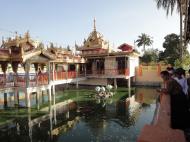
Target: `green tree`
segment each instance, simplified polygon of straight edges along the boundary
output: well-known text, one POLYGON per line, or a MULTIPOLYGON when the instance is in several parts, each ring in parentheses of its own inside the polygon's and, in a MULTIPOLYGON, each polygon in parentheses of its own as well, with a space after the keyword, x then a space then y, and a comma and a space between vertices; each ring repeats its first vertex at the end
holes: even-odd
POLYGON ((185 1, 180 0, 155 0, 157 4, 157 8, 160 9, 161 7, 166 10, 166 16, 167 14, 167 17, 170 12, 171 14, 172 15, 174 8, 177 7, 177 9, 180 15, 180 42, 179 46, 181 47, 181 54, 182 55, 178 56, 182 58, 183 54, 183 49, 182 40, 183 42, 182 37, 182 31, 183 27, 182 22, 182 5, 185 3, 181 3, 185 1))
POLYGON ((145 52, 144 54, 141 58, 141 62, 148 63, 152 62, 156 63, 158 61, 159 55, 158 57, 159 51, 156 49, 150 49, 146 51, 145 52))
POLYGON ((176 61, 175 59, 175 67, 181 67, 186 70, 189 70, 190 66, 190 55, 188 54, 187 54, 183 56, 182 60, 177 59, 176 61))
POLYGON ((143 46, 143 51, 145 51, 145 47, 148 46, 152 45, 153 41, 151 37, 148 35, 144 33, 142 33, 139 37, 138 35, 138 39, 134 42, 136 42, 138 47, 143 46))
MULTIPOLYGON (((163 44, 164 51, 159 53, 159 58, 160 60, 164 60, 167 63, 174 65, 176 59, 180 59, 179 58, 181 54, 181 49, 179 45, 180 41, 180 40, 179 36, 173 33, 171 34, 170 34, 164 37, 165 40, 163 44)), ((185 56, 186 54, 187 56, 188 52, 186 49, 187 48, 183 48, 183 52, 185 56)))

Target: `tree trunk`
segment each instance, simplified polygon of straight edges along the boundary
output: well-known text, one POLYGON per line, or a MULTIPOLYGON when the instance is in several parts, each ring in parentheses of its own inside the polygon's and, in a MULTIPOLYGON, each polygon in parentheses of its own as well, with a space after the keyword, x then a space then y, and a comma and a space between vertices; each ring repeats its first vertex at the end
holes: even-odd
POLYGON ((182 20, 182 6, 181 8, 182 5, 180 3, 180 42, 181 56, 181 61, 183 57, 183 40, 182 37, 183 39, 182 34, 182 27, 183 29, 182 20))
POLYGON ((143 50, 145 53, 145 44, 143 44, 143 50))

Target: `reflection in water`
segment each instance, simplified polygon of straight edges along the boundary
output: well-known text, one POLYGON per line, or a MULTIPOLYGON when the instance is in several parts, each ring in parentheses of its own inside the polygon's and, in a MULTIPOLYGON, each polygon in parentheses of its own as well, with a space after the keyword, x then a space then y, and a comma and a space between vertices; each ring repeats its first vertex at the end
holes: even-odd
POLYGON ((28 109, 28 114, 26 118, 21 118, 17 119, 11 124, 4 126, 0 128, 0 141, 9 141, 13 142, 16 141, 25 142, 40 141, 38 142, 47 141, 51 141, 55 142, 60 141, 73 141, 71 142, 80 141, 136 141, 136 138, 145 123, 150 123, 153 117, 155 106, 156 93, 153 89, 149 89, 137 88, 135 94, 128 98, 126 95, 122 95, 116 94, 115 97, 109 99, 104 102, 98 102, 95 100, 78 101, 65 105, 56 105, 53 97, 53 104, 49 106, 49 113, 38 117, 33 118, 31 115, 31 111, 32 110, 28 109))

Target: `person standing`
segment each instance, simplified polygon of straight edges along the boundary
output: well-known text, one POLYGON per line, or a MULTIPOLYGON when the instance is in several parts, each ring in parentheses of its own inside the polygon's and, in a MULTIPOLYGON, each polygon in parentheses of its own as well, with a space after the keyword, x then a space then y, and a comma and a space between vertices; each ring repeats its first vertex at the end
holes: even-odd
POLYGON ((162 71, 161 73, 161 77, 165 83, 166 84, 166 88, 165 88, 160 91, 166 94, 169 94, 171 99, 170 98, 171 106, 171 127, 175 129, 182 129, 189 128, 189 113, 188 109, 187 100, 182 87, 176 80, 169 75, 168 71, 162 71))

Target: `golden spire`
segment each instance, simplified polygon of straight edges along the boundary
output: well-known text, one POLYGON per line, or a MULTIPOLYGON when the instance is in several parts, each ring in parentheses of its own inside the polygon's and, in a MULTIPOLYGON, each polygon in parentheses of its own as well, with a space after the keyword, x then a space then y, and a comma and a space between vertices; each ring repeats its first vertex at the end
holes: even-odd
POLYGON ((96 19, 94 17, 94 31, 96 31, 96 19))

